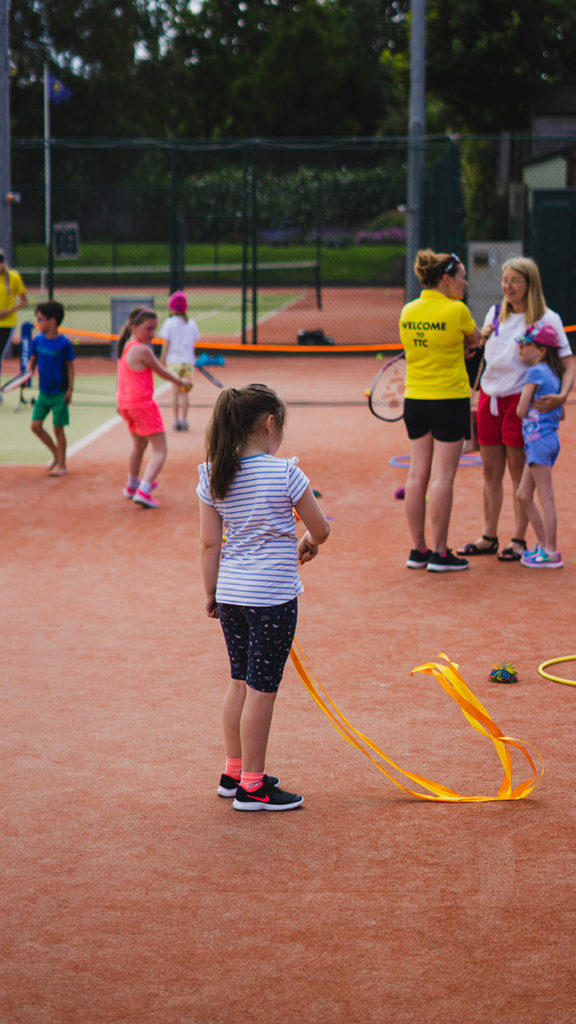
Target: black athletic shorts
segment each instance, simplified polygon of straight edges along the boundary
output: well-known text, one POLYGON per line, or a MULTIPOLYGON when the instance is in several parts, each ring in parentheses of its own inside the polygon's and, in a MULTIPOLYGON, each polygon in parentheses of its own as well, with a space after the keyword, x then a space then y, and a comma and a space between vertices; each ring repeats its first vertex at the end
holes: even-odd
POLYGON ((278 690, 295 633, 298 613, 297 597, 280 605, 263 607, 245 606, 218 603, 220 624, 224 634, 230 662, 231 678, 245 681, 251 688, 264 692, 274 692, 278 690))
POLYGON ((404 401, 404 418, 409 438, 417 439, 431 432, 434 439, 443 442, 455 442, 470 437, 470 398, 436 400, 412 399, 407 397, 404 401))

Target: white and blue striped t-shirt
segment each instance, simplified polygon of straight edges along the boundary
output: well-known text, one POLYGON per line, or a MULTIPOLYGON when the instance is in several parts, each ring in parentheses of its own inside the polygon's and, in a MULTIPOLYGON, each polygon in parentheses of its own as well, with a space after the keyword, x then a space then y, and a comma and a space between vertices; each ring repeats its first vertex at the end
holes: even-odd
POLYGON ((308 477, 297 467, 297 457, 285 459, 263 453, 241 458, 241 465, 224 500, 215 502, 210 493, 208 465, 204 463, 199 466, 198 496, 205 503, 216 509, 222 519, 226 537, 221 556, 216 593, 217 603, 265 607, 285 603, 304 591, 298 573, 298 558, 293 507, 302 497, 309 483, 308 477))

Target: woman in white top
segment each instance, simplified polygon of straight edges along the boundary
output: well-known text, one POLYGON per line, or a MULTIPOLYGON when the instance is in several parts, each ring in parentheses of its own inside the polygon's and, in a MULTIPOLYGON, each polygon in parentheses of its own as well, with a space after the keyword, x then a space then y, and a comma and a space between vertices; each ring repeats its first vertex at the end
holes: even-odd
POLYGON ((501 281, 503 296, 501 307, 494 306, 488 311, 482 331, 485 347, 485 369, 481 379, 477 416, 478 436, 483 469, 484 534, 478 539, 461 547, 457 554, 467 556, 498 553, 497 529, 503 501, 503 481, 507 465, 514 489, 514 533, 509 545, 497 554, 500 561, 519 561, 526 548, 525 535, 528 523, 526 515, 516 496, 525 461, 521 424, 516 412, 518 402, 525 380, 526 368, 520 357, 516 340, 524 334, 528 326, 537 321, 551 324, 557 332, 560 343, 559 354, 565 369, 560 394, 542 397, 538 404, 541 411, 550 411, 564 403, 574 383, 574 369, 571 349, 559 315, 546 306, 539 270, 535 262, 527 257, 514 257, 503 264, 501 281))

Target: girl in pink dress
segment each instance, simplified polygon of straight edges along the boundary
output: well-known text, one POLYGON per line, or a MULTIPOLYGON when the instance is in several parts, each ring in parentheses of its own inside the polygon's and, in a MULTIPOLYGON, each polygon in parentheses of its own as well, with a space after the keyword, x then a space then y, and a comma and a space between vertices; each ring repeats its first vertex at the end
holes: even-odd
POLYGON ((152 493, 167 455, 167 444, 162 415, 154 399, 154 382, 153 373, 170 382, 189 390, 191 383, 178 378, 164 367, 154 354, 151 344, 156 334, 158 321, 155 311, 145 308, 133 309, 120 335, 117 389, 117 412, 125 419, 132 437, 132 448, 129 459, 128 480, 123 492, 125 497, 146 508, 157 508, 159 503, 152 493), (141 470, 144 454, 149 445, 151 453, 143 474, 141 470))

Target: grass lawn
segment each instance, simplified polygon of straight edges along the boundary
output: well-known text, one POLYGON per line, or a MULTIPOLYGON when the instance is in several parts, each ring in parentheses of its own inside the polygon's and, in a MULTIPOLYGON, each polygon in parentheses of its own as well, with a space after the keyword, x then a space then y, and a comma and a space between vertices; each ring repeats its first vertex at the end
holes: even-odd
MULTIPOLYGON (((63 303, 65 308, 65 319, 61 329, 63 333, 74 330, 110 334, 112 330, 111 301, 113 296, 117 298, 129 297, 135 300, 153 299, 160 323, 168 316, 167 289, 154 285, 94 288, 65 282, 56 288, 53 296, 63 303)), ((189 293, 190 315, 196 320, 202 337, 219 336, 240 337, 242 321, 241 302, 241 288, 208 289, 196 288, 189 293)), ((301 293, 297 291, 269 292, 258 290, 258 315, 260 319, 296 301, 301 293)), ((42 296, 38 287, 28 287, 29 307, 19 313, 19 324, 34 320, 33 309, 42 296)), ((250 308, 247 312, 248 321, 252 322, 250 308)))
MULTIPOLYGON (((354 285, 373 284, 401 285, 403 281, 405 247, 401 245, 368 245, 324 246, 319 250, 323 284, 347 284, 354 285)), ((84 267, 93 267, 102 269, 140 267, 150 269, 168 267, 170 263, 170 249, 168 244, 126 242, 114 244, 82 242, 80 259, 57 261, 55 265, 55 277, 73 278, 76 271, 84 267)), ((186 246, 185 263, 187 268, 214 267, 218 264, 242 264, 242 248, 240 244, 223 242, 218 244, 190 244, 186 246)), ((274 246, 262 244, 258 248, 258 263, 284 263, 316 261, 319 253, 315 245, 274 246)), ((26 275, 26 268, 48 268, 48 254, 44 245, 14 245, 13 265, 26 275)), ((312 270, 288 269, 260 273, 261 283, 272 286, 311 283, 312 270)), ((196 273, 189 268, 187 284, 202 283, 218 283, 213 272, 196 273)), ((241 273, 221 272, 218 276, 221 282, 230 281, 240 283, 241 273)), ((247 270, 250 276, 250 261, 247 270)))

